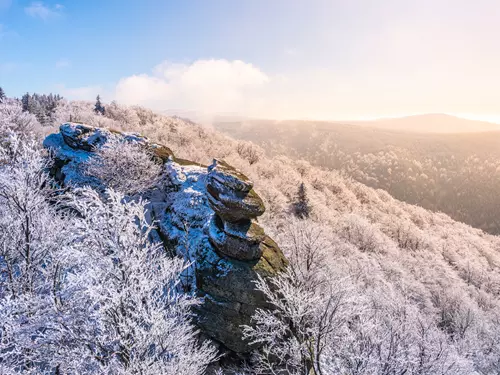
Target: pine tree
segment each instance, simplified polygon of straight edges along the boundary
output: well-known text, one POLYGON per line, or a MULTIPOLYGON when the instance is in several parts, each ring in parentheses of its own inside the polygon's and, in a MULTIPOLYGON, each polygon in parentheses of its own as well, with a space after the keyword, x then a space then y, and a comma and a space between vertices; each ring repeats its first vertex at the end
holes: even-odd
POLYGON ((296 202, 293 205, 293 210, 295 215, 299 218, 304 219, 309 217, 311 210, 311 208, 309 204, 309 200, 307 196, 306 188, 303 182, 299 185, 296 202))
POLYGON ((102 105, 100 97, 100 95, 98 95, 96 99, 95 107, 94 110, 96 114, 99 114, 104 115, 105 113, 105 107, 103 106, 102 105))
POLYGON ((22 107, 23 111, 29 111, 30 107, 31 97, 29 93, 25 93, 27 94, 24 94, 21 100, 22 102, 22 107))
POLYGON ((23 95, 21 100, 22 104, 22 110, 29 113, 34 114, 42 125, 50 125, 53 114, 54 115, 57 105, 58 101, 62 99, 62 97, 58 95, 48 94, 50 95, 33 93, 34 94, 25 93, 27 94, 23 95))
POLYGON ((0 103, 2 103, 6 97, 5 93, 2 87, 0 87, 0 103))

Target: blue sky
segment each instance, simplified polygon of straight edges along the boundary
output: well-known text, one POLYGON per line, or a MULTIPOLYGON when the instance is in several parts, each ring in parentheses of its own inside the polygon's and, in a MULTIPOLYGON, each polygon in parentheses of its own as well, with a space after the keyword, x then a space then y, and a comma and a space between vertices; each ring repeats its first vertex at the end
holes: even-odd
POLYGON ((9 95, 18 96, 25 92, 58 92, 71 99, 93 99, 99 92, 106 101, 117 100, 126 104, 142 104, 156 109, 210 112, 226 112, 257 116, 283 118, 356 119, 433 112, 463 114, 469 117, 495 120, 500 119, 497 90, 500 85, 500 47, 500 2, 493 0, 422 0, 418 2, 407 0, 198 0, 172 1, 164 0, 44 1, 0 0, 0 84, 9 95))
POLYGON ((218 58, 248 61, 271 71, 278 71, 287 64, 287 53, 293 52, 294 46, 308 38, 301 24, 311 24, 316 21, 316 9, 310 9, 302 2, 302 11, 288 7, 288 1, 186 1, 151 0, 51 1, 40 2, 0 0, 4 5, 0 15, 0 21, 4 35, 0 43, 1 52, 0 60, 3 65, 11 68, 7 74, 1 76, 2 84, 16 96, 27 90, 47 90, 56 82, 62 82, 71 87, 113 82, 124 76, 146 72, 162 61, 191 62, 201 58, 218 58), (26 9, 35 4, 40 4, 50 12, 45 17, 38 13, 30 16, 26 9))

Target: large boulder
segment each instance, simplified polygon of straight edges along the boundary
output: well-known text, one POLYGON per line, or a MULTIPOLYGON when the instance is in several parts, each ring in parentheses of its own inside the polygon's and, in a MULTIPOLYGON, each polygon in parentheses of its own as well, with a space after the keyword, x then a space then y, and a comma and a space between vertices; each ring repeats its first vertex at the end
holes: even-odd
POLYGON ((165 146, 161 146, 151 142, 147 138, 137 133, 129 132, 121 132, 109 129, 94 127, 79 123, 69 122, 61 125, 59 129, 65 143, 74 149, 86 151, 90 152, 94 151, 102 146, 112 138, 126 142, 134 143, 150 147, 166 148, 165 146))
POLYGON ((224 161, 219 159, 214 159, 212 164, 208 168, 208 176, 207 183, 209 185, 215 181, 219 182, 222 185, 232 190, 244 192, 249 192, 253 186, 253 182, 249 178, 239 171, 228 164, 224 161))
POLYGON ((61 132, 54 134, 50 134, 44 141, 43 146, 54 151, 55 161, 51 171, 52 176, 59 182, 63 184, 70 182, 73 184, 77 181, 89 183, 89 179, 82 174, 81 164, 89 159, 91 155, 112 140, 122 142, 137 144, 150 154, 153 160, 162 165, 170 159, 174 160, 175 158, 171 149, 165 146, 152 142, 147 138, 137 133, 123 132, 102 128, 94 127, 79 123, 69 122, 62 124, 59 128, 61 132))
POLYGON ((109 130, 97 128, 83 124, 70 122, 60 125, 60 132, 66 144, 75 149, 92 152, 107 142, 110 133, 109 130))
POLYGON ((166 162, 171 159, 175 159, 174 155, 171 149, 163 145, 161 145, 153 143, 148 143, 147 148, 152 154, 155 160, 160 163, 162 164, 166 162))
POLYGON ((212 186, 207 185, 208 198, 212 208, 220 217, 227 221, 235 222, 247 219, 252 219, 262 215, 265 211, 265 207, 261 198, 252 190, 247 193, 232 192, 228 190, 224 191, 220 191, 214 190, 212 186))

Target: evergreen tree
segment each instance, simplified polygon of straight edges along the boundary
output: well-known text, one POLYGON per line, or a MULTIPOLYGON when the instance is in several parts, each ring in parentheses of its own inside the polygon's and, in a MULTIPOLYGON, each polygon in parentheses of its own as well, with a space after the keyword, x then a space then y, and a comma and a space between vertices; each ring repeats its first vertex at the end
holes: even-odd
POLYGON ((27 93, 23 95, 21 100, 22 102, 22 107, 23 111, 29 111, 30 107, 31 97, 29 93, 27 93))
POLYGON ((102 104, 101 102, 100 95, 98 95, 96 99, 95 107, 94 109, 95 113, 103 115, 105 114, 105 108, 102 104))
POLYGON ((48 94, 50 95, 33 93, 33 94, 26 93, 21 99, 23 111, 28 112, 35 115, 40 123, 43 125, 50 125, 53 114, 54 115, 58 102, 63 98, 58 95, 48 94))
POLYGON ((5 93, 2 87, 0 87, 0 103, 2 103, 6 97, 5 93))
POLYGON ((299 186, 296 202, 293 205, 293 211, 295 215, 299 218, 304 219, 309 217, 311 209, 307 195, 306 188, 303 182, 299 186))

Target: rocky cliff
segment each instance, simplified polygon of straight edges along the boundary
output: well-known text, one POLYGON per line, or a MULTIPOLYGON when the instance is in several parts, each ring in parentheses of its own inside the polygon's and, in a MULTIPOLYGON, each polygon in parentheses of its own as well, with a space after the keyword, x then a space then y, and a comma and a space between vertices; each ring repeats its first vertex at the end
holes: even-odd
POLYGON ((251 350, 251 345, 243 339, 242 325, 251 325, 251 317, 256 309, 269 307, 262 293, 256 290, 254 282, 260 277, 269 279, 285 268, 287 261, 278 246, 264 231, 257 221, 258 216, 263 215, 265 208, 263 202, 253 188, 253 184, 246 176, 223 161, 217 159, 208 167, 176 158, 168 147, 156 144, 138 134, 117 132, 75 123, 67 123, 60 126, 60 132, 48 136, 43 143, 46 148, 53 150, 55 161, 51 173, 61 185, 71 187, 99 183, 82 168, 82 162, 92 162, 93 155, 111 139, 140 145, 149 151, 156 163, 163 165, 161 182, 142 195, 150 201, 149 208, 150 219, 158 223, 156 237, 172 255, 184 257, 192 265, 185 273, 183 282, 186 288, 195 291, 202 301, 196 310, 198 324, 202 331, 234 352, 245 353, 251 350))

